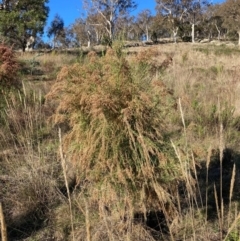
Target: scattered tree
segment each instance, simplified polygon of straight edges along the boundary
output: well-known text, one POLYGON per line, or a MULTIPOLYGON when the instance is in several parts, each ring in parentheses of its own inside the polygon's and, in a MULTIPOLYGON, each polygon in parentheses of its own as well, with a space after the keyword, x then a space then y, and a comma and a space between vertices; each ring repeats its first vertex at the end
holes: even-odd
POLYGON ((70 26, 71 32, 72 30, 73 37, 78 45, 81 46, 87 43, 88 39, 86 27, 86 21, 84 19, 80 18, 78 19, 76 19, 74 23, 70 26))
POLYGON ((48 16, 49 10, 48 5, 47 7, 48 0, 20 0, 22 1, 14 0, 8 0, 5 4, 4 10, 0 13, 0 31, 3 36, 8 40, 10 44, 14 44, 16 47, 20 47, 25 52, 26 45, 28 40, 31 36, 36 37, 38 34, 42 36, 44 28, 48 16))
POLYGON ((221 35, 224 30, 223 23, 223 19, 220 15, 219 9, 220 11, 220 5, 218 4, 215 5, 212 5, 208 7, 206 13, 204 14, 204 18, 205 20, 203 24, 204 24, 204 29, 206 29, 206 34, 208 34, 208 38, 210 39, 214 36, 217 36, 217 39, 220 40, 221 35))
MULTIPOLYGON (((120 16, 125 14, 131 10, 135 9, 136 7, 136 3, 132 0, 85 0, 84 2, 85 8, 88 12, 89 15, 94 15, 98 13, 102 19, 102 21, 100 21, 102 25, 105 29, 110 40, 113 40, 114 36, 114 30, 116 22, 119 17, 120 16)), ((94 24, 98 24, 100 22, 98 22, 94 24)))
POLYGON ((161 14, 164 16, 168 23, 168 25, 172 32, 174 41, 176 44, 179 28, 180 23, 183 19, 183 18, 187 11, 186 4, 186 2, 174 0, 156 0, 157 5, 156 8, 156 9, 160 15, 161 14))
POLYGON ((190 22, 192 31, 191 32, 192 41, 194 44, 195 40, 195 26, 196 24, 200 24, 203 20, 203 15, 205 8, 205 7, 209 5, 207 0, 190 0, 188 4, 186 6, 186 10, 187 16, 186 14, 186 19, 190 22))
POLYGON ((149 32, 151 17, 151 11, 147 9, 145 10, 144 10, 138 14, 137 18, 137 22, 140 29, 142 29, 143 34, 144 33, 146 37, 146 41, 149 41, 149 32))
POLYGON ((235 32, 238 34, 238 45, 240 45, 240 28, 239 24, 240 18, 240 0, 228 0, 222 4, 219 10, 219 12, 223 19, 223 26, 224 26, 228 29, 229 33, 230 31, 235 32))
POLYGON ((195 27, 196 23, 199 23, 205 6, 209 6, 208 5, 207 1, 197 0, 179 0, 181 1, 175 0, 156 0, 157 4, 157 8, 158 12, 165 16, 168 21, 173 34, 174 42, 176 42, 177 37, 180 26, 187 22, 187 23, 191 24, 192 31, 191 34, 192 38, 192 42, 195 42, 195 27))
POLYGON ((57 47, 56 46, 57 41, 58 41, 65 37, 64 24, 64 22, 62 18, 57 14, 56 14, 52 22, 51 23, 47 33, 49 38, 53 36, 53 48, 57 47))

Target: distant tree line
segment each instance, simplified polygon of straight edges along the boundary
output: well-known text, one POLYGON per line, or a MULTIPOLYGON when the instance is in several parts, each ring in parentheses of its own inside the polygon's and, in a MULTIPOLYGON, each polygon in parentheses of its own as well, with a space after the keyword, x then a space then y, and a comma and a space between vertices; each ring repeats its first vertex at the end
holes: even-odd
POLYGON ((160 38, 171 37, 175 43, 177 40, 194 42, 203 39, 236 40, 240 46, 240 29, 239 25, 240 17, 240 0, 228 0, 220 4, 212 4, 207 0, 156 0, 156 13, 154 16, 148 8, 135 15, 131 12, 137 8, 137 4, 131 0, 85 0, 84 5, 86 16, 75 20, 73 24, 64 29, 63 34, 58 37, 62 46, 70 47, 83 45, 110 44, 115 39, 122 39, 130 41, 147 41, 151 40, 155 42, 160 38))
MULTIPOLYGON (((111 45, 112 41, 116 39, 121 39, 129 41, 147 41, 151 40, 155 42, 160 38, 167 37, 171 37, 175 43, 180 39, 183 41, 189 41, 194 42, 202 38, 223 40, 224 39, 237 40, 240 46, 240 29, 239 25, 240 17, 240 0, 227 0, 220 4, 212 4, 207 0, 156 0, 155 12, 154 16, 148 8, 136 14, 132 11, 137 9, 137 4, 132 0, 84 0, 83 5, 85 16, 77 19, 69 26, 65 27, 63 19, 57 14, 52 21, 47 31, 47 36, 52 39, 51 47, 70 47, 89 46, 99 44, 106 44, 111 45)), ((1 39, 25 51, 29 37, 34 37, 36 41, 35 45, 40 48, 50 46, 43 41, 42 37, 49 13, 48 0, 3 0, 0 6, 0 33, 1 39)))

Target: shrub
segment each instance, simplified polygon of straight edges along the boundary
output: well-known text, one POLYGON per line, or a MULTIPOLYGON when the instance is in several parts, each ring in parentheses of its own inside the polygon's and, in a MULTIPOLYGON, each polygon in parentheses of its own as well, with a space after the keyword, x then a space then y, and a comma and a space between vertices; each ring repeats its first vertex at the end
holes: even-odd
MULTIPOLYGON (((19 69, 18 63, 12 50, 6 46, 2 44, 0 44, 0 111, 2 111, 6 106, 6 101, 12 91, 13 90, 15 90, 19 87, 19 83, 17 78, 18 72, 18 67, 19 69)), ((2 123, 3 119, 3 113, 0 113, 0 123, 2 123)))
MULTIPOLYGON (((128 61, 113 50, 109 50, 105 56, 99 57, 92 51, 81 64, 77 63, 71 66, 63 67, 59 74, 56 82, 47 96, 47 101, 57 105, 56 113, 51 118, 55 125, 68 126, 69 130, 63 138, 63 147, 65 155, 76 165, 78 172, 78 182, 87 184, 81 187, 87 201, 105 204, 112 212, 119 204, 126 215, 132 215, 136 210, 145 211, 153 208, 164 211, 166 215, 175 212, 172 197, 169 191, 176 183, 176 179, 180 180, 179 168, 176 162, 169 139, 170 133, 168 128, 171 122, 171 118, 175 110, 175 102, 171 94, 160 80, 153 80, 150 73, 147 78, 146 65, 144 69, 144 75, 140 73, 142 69, 142 60, 130 65, 128 61), (125 213, 124 208, 132 208, 133 212, 125 213)), ((149 70, 153 69, 149 65, 149 70)))
POLYGON ((17 74, 19 67, 13 51, 8 47, 1 44, 0 47, 0 87, 3 88, 7 88, 16 87, 18 84, 17 74))

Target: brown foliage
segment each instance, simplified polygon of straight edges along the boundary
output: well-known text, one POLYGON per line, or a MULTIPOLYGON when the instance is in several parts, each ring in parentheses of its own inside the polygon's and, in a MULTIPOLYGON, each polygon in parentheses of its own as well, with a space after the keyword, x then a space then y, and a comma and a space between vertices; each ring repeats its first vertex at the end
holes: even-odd
MULTIPOLYGON (((112 194, 104 198, 113 202, 117 201, 113 197, 121 195, 119 202, 123 201, 125 195, 129 197, 136 202, 136 209, 143 205, 150 206, 157 206, 154 200, 161 199, 160 206, 167 202, 171 203, 171 196, 164 186, 174 182, 175 173, 178 169, 175 165, 175 159, 169 150, 169 141, 166 137, 172 113, 175 112, 174 106, 175 102, 163 83, 159 80, 153 80, 150 73, 138 74, 143 70, 138 62, 134 67, 122 56, 118 56, 114 50, 109 50, 105 56, 99 57, 93 52, 89 53, 84 63, 63 67, 59 74, 56 82, 47 96, 47 101, 57 104, 56 112, 51 118, 54 124, 68 124, 71 130, 65 134, 63 141, 65 155, 78 167, 79 172, 78 176, 79 182, 100 183, 108 188, 112 194), (133 190, 142 190, 143 195, 133 190)), ((90 192, 91 188, 87 186, 86 191, 90 192)))
POLYGON ((6 88, 9 88, 14 86, 16 87, 18 83, 17 76, 17 72, 19 68, 15 55, 12 49, 2 44, 0 44, 0 85, 6 88))
POLYGON ((167 54, 167 56, 162 56, 163 54, 156 48, 151 48, 146 50, 138 52, 134 58, 132 59, 138 63, 143 67, 147 67, 148 71, 148 74, 151 74, 153 77, 156 73, 161 72, 162 72, 168 68, 173 62, 173 54, 167 54))

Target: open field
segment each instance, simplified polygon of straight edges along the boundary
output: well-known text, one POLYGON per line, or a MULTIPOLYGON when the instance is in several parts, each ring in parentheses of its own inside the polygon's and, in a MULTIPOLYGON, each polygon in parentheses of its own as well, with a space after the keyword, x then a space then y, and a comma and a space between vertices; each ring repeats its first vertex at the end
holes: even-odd
POLYGON ((56 241, 89 241, 152 240, 195 241, 216 240, 237 241, 240 235, 240 50, 237 46, 180 43, 123 48, 120 42, 111 49, 88 54, 81 51, 73 53, 17 53, 16 57, 20 67, 16 75, 20 85, 15 89, 6 89, 1 85, 0 110, 0 196, 7 228, 8 240, 31 241, 35 240, 56 241))

